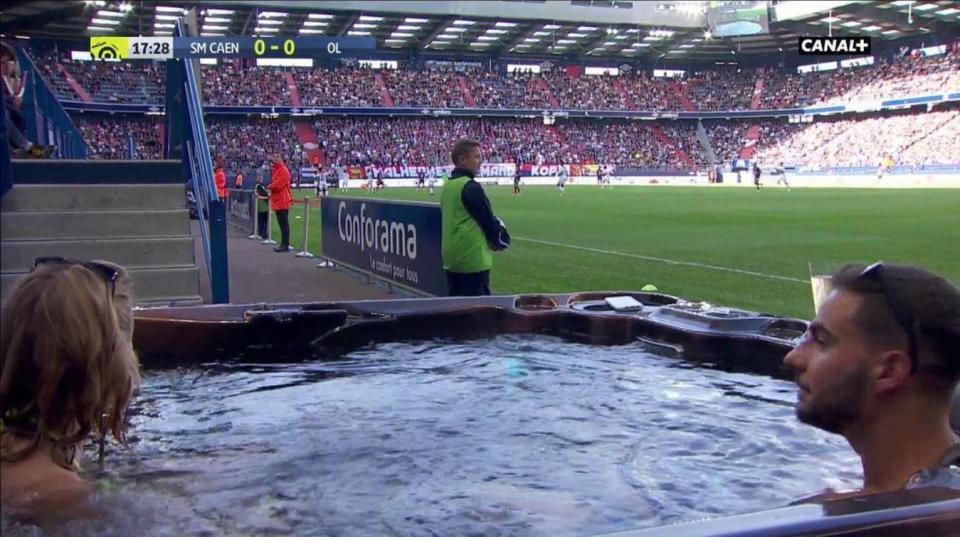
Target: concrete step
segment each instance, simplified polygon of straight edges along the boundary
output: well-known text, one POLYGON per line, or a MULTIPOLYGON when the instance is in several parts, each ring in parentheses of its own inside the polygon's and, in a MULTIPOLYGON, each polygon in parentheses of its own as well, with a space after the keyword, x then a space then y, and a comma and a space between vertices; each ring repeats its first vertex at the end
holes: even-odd
POLYGON ((108 238, 104 239, 51 240, 39 241, 0 241, 0 272, 25 272, 30 270, 35 259, 39 257, 54 256, 85 260, 97 259, 110 261, 130 269, 164 265, 191 265, 195 263, 193 238, 189 236, 177 237, 123 239, 108 238))
POLYGON ((115 211, 24 212, 0 212, 0 235, 4 241, 14 240, 73 239, 153 237, 185 236, 190 234, 188 210, 184 209, 174 210, 115 211))
POLYGON ((52 211, 56 212, 106 210, 165 210, 182 209, 186 207, 185 186, 181 184, 158 184, 136 185, 129 184, 53 185, 27 185, 17 184, 1 199, 0 210, 7 212, 22 211, 31 212, 52 211))
MULTIPOLYGON (((165 267, 137 268, 128 270, 134 282, 134 292, 138 303, 165 304, 173 300, 188 300, 199 296, 198 269, 194 266, 169 266, 165 267)), ((20 278, 28 272, 5 272, 0 275, 0 294, 5 296, 8 289, 20 278)))
POLYGON ((180 160, 82 160, 52 159, 48 160, 30 159, 16 160, 11 161, 14 184, 71 184, 75 185, 92 184, 175 184, 184 185, 186 181, 186 173, 180 160))

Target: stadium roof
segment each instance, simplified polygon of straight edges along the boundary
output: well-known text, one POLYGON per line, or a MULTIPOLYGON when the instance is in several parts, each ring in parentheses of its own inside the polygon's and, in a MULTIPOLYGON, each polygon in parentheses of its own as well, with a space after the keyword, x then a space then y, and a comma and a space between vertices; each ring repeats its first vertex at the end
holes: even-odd
POLYGON ((3 3, 3 34, 68 39, 92 35, 169 35, 173 20, 189 8, 196 8, 203 35, 338 36, 374 36, 381 51, 428 52, 482 55, 613 59, 684 58, 703 60, 730 59, 732 54, 763 55, 795 50, 798 35, 868 35, 885 41, 925 33, 956 35, 960 30, 960 3, 950 0, 863 2, 778 2, 771 9, 770 34, 720 39, 707 33, 704 12, 707 1, 527 0, 467 2, 387 1, 194 1, 16 0, 3 3))

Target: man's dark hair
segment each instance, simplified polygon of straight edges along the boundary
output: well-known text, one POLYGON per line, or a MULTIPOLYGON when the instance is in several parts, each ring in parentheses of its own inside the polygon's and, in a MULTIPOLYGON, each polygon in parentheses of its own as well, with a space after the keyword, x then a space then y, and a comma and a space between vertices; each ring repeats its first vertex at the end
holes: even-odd
POLYGON ((459 160, 469 154, 473 148, 479 148, 480 144, 474 140, 466 139, 460 139, 454 146, 451 153, 452 162, 455 166, 459 166, 459 160))
POLYGON ((906 265, 884 264, 868 267, 862 264, 848 264, 834 273, 831 280, 832 287, 855 293, 863 297, 855 322, 869 341, 884 345, 899 345, 910 338, 910 330, 915 340, 916 371, 923 374, 934 384, 945 390, 952 390, 960 378, 960 289, 948 280, 919 267, 906 265))

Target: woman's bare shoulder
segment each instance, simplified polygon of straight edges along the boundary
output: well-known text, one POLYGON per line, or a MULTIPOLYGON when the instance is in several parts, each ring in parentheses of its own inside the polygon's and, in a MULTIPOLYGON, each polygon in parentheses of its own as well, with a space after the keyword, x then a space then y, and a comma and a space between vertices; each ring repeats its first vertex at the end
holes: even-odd
POLYGON ((52 521, 81 516, 88 507, 90 499, 95 492, 95 486, 71 471, 52 464, 46 465, 24 461, 19 463, 6 463, 2 465, 3 481, 0 487, 0 502, 6 511, 37 521, 52 521))

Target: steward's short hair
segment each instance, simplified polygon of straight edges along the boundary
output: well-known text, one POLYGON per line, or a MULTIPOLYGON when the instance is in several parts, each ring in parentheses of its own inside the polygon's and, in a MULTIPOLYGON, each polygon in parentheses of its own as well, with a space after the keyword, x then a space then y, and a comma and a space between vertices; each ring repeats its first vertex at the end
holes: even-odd
POLYGON ((451 153, 452 162, 456 166, 458 165, 459 159, 465 156, 474 148, 479 148, 480 144, 474 140, 466 139, 460 139, 454 146, 451 153))

